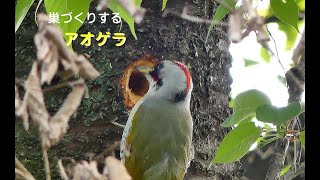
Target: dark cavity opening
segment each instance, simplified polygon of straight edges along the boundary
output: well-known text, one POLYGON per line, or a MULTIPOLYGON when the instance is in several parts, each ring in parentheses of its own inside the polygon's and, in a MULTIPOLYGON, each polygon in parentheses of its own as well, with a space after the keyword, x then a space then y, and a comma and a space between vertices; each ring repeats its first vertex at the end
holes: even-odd
POLYGON ((129 81, 129 88, 130 88, 132 93, 139 96, 143 96, 147 93, 149 85, 149 84, 145 76, 145 75, 140 72, 136 71, 133 71, 131 74, 129 81))

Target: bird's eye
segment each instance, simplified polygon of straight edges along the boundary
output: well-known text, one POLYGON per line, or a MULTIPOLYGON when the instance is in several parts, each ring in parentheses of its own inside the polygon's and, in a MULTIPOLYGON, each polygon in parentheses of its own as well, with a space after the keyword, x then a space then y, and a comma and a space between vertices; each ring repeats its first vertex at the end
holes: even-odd
POLYGON ((160 75, 160 71, 164 66, 164 64, 162 63, 157 64, 154 68, 153 71, 152 70, 149 74, 153 77, 154 81, 158 82, 159 78, 160 80, 159 73, 160 75))
POLYGON ((163 63, 159 63, 159 64, 155 66, 155 71, 159 72, 164 66, 164 64, 163 63))

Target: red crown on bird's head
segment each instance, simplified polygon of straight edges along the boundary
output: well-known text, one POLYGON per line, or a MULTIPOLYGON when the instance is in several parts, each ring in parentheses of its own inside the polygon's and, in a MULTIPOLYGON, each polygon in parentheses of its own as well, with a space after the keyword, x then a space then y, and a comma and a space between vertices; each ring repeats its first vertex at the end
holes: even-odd
POLYGON ((182 70, 185 74, 186 76, 187 86, 185 90, 186 92, 184 93, 187 93, 190 88, 191 82, 191 75, 189 70, 187 66, 181 62, 177 61, 174 61, 174 63, 178 65, 182 70))

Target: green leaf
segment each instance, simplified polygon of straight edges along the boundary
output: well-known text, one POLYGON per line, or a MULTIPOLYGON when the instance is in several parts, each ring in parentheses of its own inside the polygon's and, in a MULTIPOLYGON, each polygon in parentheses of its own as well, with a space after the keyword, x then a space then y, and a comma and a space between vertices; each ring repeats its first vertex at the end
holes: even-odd
POLYGON ((297 5, 299 10, 301 11, 305 11, 305 0, 295 0, 295 1, 297 5))
POLYGON ((265 62, 268 63, 270 62, 271 56, 267 50, 265 48, 261 47, 260 51, 260 55, 265 62))
POLYGON ((229 107, 232 108, 233 108, 234 104, 234 99, 231 99, 229 102, 229 107))
POLYGON ((259 64, 259 62, 245 58, 243 59, 245 63, 245 67, 253 66, 254 65, 259 64))
POLYGON ((210 25, 208 31, 206 39, 206 43, 208 39, 208 38, 210 34, 211 29, 225 17, 230 11, 230 10, 234 9, 235 6, 238 0, 222 0, 221 3, 215 13, 212 20, 210 25), (227 4, 227 8, 226 6, 227 4))
POLYGON ((162 3, 162 12, 165 8, 168 0, 163 0, 162 3))
POLYGON ((257 108, 262 105, 269 104, 271 104, 271 102, 267 95, 262 92, 255 89, 253 89, 241 93, 237 95, 234 101, 234 107, 233 111, 234 111, 233 115, 234 121, 235 123, 239 123, 239 122, 244 120, 249 117, 252 113, 255 113, 257 108))
POLYGON ((273 14, 273 12, 269 4, 267 7, 260 9, 262 8, 257 9, 257 14, 265 18, 265 19, 271 17, 273 14))
MULTIPOLYGON (((131 32, 135 39, 137 40, 137 36, 135 30, 134 23, 134 18, 129 14, 127 10, 123 8, 121 4, 116 0, 110 0, 109 7, 113 12, 116 12, 120 14, 121 18, 125 20, 129 26, 131 32)), ((136 6, 140 6, 142 0, 136 0, 135 3, 136 6)))
POLYGON ((233 115, 230 115, 224 122, 220 124, 222 127, 229 127, 235 124, 234 120, 235 122, 233 115))
POLYGON ((15 32, 17 31, 26 15, 29 9, 34 2, 34 0, 18 0, 15 8, 15 32))
POLYGON ((280 138, 278 137, 280 136, 276 136, 276 135, 272 137, 267 139, 264 137, 262 137, 258 138, 257 143, 258 141, 258 147, 261 148, 270 143, 280 138))
POLYGON ((291 166, 289 165, 285 166, 281 171, 280 176, 282 176, 288 172, 290 170, 291 166))
POLYGON ((284 32, 286 36, 286 45, 285 50, 289 50, 292 49, 295 43, 298 33, 293 27, 285 23, 279 22, 278 21, 278 26, 279 30, 284 32))
POLYGON ((279 74, 277 77, 277 79, 278 79, 280 83, 286 87, 286 80, 284 76, 283 78, 283 76, 279 74))
POLYGON ((301 107, 299 102, 294 102, 285 107, 279 108, 276 107, 269 104, 258 107, 256 113, 256 118, 260 121, 265 122, 272 123, 278 126, 282 124, 299 115, 301 111, 301 107))
POLYGON ((305 146, 305 131, 301 131, 299 134, 299 139, 303 147, 305 146))
POLYGON ((282 21, 290 25, 296 29, 298 32, 298 16, 299 12, 298 7, 294 0, 270 0, 270 4, 273 11, 276 16, 282 21))
POLYGON ((142 2, 142 0, 135 0, 135 4, 136 6, 140 6, 142 2))
POLYGON ((227 134, 227 135, 222 141, 218 149, 214 158, 211 163, 231 163, 237 160, 238 160, 245 155, 253 144, 259 137, 262 131, 262 129, 258 127, 257 128, 253 122, 248 122, 246 123, 241 124, 227 134))
MULTIPOLYGON (((233 116, 233 114, 229 116, 224 122, 220 124, 223 127, 230 127, 236 124, 237 124, 238 120, 237 122, 236 120, 233 116)), ((242 123, 250 121, 255 117, 255 113, 250 113, 252 114, 248 114, 248 116, 246 116, 243 120, 239 122, 239 124, 242 123)))
POLYGON ((65 38, 69 38, 64 33, 75 33, 81 27, 82 23, 75 19, 73 18, 76 16, 80 14, 82 14, 77 18, 83 22, 84 22, 87 16, 87 13, 89 9, 90 1, 91 0, 81 0, 79 3, 79 0, 44 0, 44 3, 46 10, 50 17, 50 13, 58 13, 59 15, 59 22, 61 23, 56 23, 61 29, 64 35, 65 38), (69 20, 69 16, 60 16, 64 14, 69 14, 71 11, 72 19, 69 23, 65 23, 63 22, 69 20))

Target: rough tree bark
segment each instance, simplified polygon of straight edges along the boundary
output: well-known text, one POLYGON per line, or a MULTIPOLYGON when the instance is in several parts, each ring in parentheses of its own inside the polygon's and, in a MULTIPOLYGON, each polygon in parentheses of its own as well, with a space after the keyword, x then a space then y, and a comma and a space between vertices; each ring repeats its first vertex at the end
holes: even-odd
MULTIPOLYGON (((160 59, 178 60, 190 65, 194 86, 192 96, 191 107, 194 124, 194 137, 193 142, 195 149, 195 157, 191 164, 186 179, 237 179, 243 175, 238 162, 230 164, 215 165, 207 169, 220 142, 229 130, 218 125, 230 114, 230 108, 228 107, 230 87, 232 80, 229 71, 231 64, 231 56, 228 51, 229 42, 227 38, 226 27, 211 31, 207 45, 205 41, 208 25, 194 23, 175 17, 169 16, 165 18, 162 17, 160 1, 143 1, 142 6, 148 9, 142 25, 136 25, 138 40, 134 40, 125 22, 121 31, 128 36, 124 46, 117 48, 112 42, 100 47, 94 41, 90 47, 81 46, 79 37, 72 46, 76 52, 82 54, 86 53, 90 56, 90 60, 102 75, 95 80, 88 82, 89 86, 90 97, 83 100, 76 115, 69 123, 70 127, 67 133, 60 143, 49 150, 49 158, 53 172, 53 179, 59 179, 56 167, 56 161, 62 157, 70 157, 78 160, 87 159, 90 154, 98 154, 120 139, 123 130, 109 122, 115 121, 125 125, 128 115, 123 104, 123 99, 118 81, 123 71, 129 63, 146 55, 153 55, 160 59)), ((32 127, 29 134, 22 127, 20 120, 16 119, 16 131, 15 135, 16 147, 16 155, 26 166, 37 179, 44 179, 43 165, 39 140, 37 136, 37 129, 32 127)), ((34 20, 35 5, 33 5, 16 35, 16 67, 15 72, 17 78, 24 78, 29 72, 33 61, 36 57, 35 47, 33 41, 33 37, 37 30, 34 20)), ((204 1, 189 2, 193 7, 193 15, 206 18, 210 17, 218 5, 206 0, 204 1)), ((100 31, 114 31, 120 29, 109 21, 106 25, 97 21, 90 25, 86 21, 77 33, 89 33, 96 34, 100 31)), ((49 111, 54 113, 62 102, 68 90, 62 89, 46 95, 46 101, 49 111)), ((181 2, 173 2, 177 10, 181 11, 185 3, 181 2)), ((95 1, 91 5, 90 12, 95 12, 95 1)))

